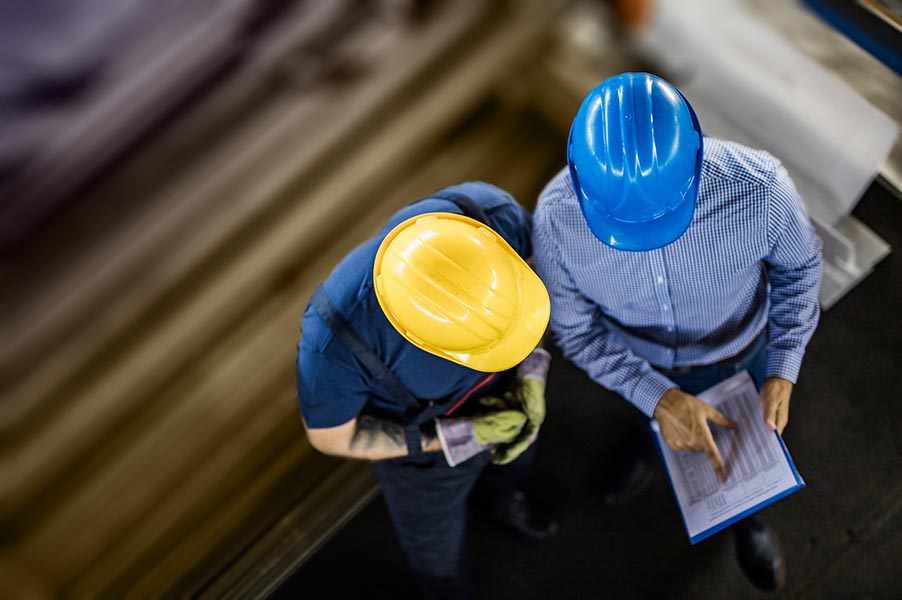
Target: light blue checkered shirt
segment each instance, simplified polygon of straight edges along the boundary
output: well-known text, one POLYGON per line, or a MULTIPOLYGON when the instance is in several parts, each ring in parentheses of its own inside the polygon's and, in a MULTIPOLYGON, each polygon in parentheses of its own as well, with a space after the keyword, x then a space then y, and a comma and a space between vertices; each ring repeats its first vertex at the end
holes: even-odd
POLYGON ((535 269, 549 290, 552 306, 550 326, 563 353, 599 384, 622 395, 650 417, 663 393, 676 385, 654 369, 713 364, 742 352, 767 325, 769 334, 766 374, 796 382, 804 351, 819 319, 818 291, 822 273, 821 242, 814 231, 799 196, 784 167, 768 153, 707 137, 699 198, 691 226, 679 239, 664 248, 645 252, 617 251, 603 244, 591 232, 582 216, 566 168, 551 180, 541 194, 535 211, 533 236, 535 269))

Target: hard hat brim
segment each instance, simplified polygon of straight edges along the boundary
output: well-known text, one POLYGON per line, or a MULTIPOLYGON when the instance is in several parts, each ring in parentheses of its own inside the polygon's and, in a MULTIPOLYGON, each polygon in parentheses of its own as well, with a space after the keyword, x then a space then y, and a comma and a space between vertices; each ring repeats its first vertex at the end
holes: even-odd
MULTIPOLYGON (((673 210, 652 221, 638 222, 623 221, 605 215, 593 214, 586 214, 590 204, 583 199, 579 203, 589 228, 596 237, 605 244, 617 250, 637 252, 648 251, 664 247, 679 239, 691 224, 694 214, 698 189, 698 177, 696 176, 687 193, 685 199, 673 210)), ((581 189, 576 192, 584 196, 581 189)))

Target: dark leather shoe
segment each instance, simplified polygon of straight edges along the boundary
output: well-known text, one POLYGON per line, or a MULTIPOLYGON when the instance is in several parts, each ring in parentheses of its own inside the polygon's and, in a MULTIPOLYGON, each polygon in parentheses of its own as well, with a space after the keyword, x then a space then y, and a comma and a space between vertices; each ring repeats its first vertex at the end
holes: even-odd
POLYGON ((765 591, 774 591, 782 587, 785 581, 785 562, 780 542, 776 533, 757 515, 753 515, 744 519, 732 527, 735 543, 738 563, 748 579, 758 588, 765 591))
POLYGON ((607 506, 612 507, 626 503, 640 493, 648 484, 652 477, 655 457, 653 449, 644 433, 639 432, 637 437, 632 438, 617 453, 620 458, 615 462, 609 472, 604 475, 602 483, 602 495, 603 501, 607 506))
POLYGON ((528 498, 522 491, 514 491, 511 495, 495 506, 492 514, 495 519, 513 529, 520 534, 531 539, 542 540, 552 537, 558 531, 558 523, 551 511, 532 502, 528 498))

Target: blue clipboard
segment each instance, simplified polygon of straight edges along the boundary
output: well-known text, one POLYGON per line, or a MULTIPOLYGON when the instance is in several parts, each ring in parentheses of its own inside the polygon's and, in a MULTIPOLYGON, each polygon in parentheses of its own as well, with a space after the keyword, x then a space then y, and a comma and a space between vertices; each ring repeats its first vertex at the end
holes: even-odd
POLYGON ((740 520, 793 493, 806 486, 795 465, 781 436, 776 431, 772 432, 777 438, 787 461, 790 470, 796 481, 796 485, 776 493, 763 499, 759 502, 739 513, 700 532, 694 536, 690 534, 688 524, 673 482, 673 478, 664 455, 657 423, 653 421, 652 426, 654 433, 655 446, 668 477, 668 481, 677 503, 683 525, 691 544, 693 545, 729 527, 740 520))

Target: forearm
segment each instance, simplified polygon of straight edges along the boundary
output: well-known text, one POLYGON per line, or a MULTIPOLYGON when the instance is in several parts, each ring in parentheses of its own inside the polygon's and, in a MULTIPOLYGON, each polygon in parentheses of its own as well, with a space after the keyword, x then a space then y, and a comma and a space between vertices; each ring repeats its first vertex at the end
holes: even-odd
POLYGON ((660 398, 669 389, 676 386, 666 377, 654 370, 648 362, 636 354, 614 333, 608 331, 598 318, 593 324, 585 324, 589 331, 562 336, 558 333, 558 343, 566 357, 582 369, 598 384, 622 396, 647 416, 651 417, 660 398))
MULTIPOLYGON (((357 419, 355 429, 348 445, 348 452, 344 456, 369 460, 379 460, 404 456, 409 454, 405 439, 403 426, 399 423, 386 419, 366 415, 362 415, 357 419)), ((440 451, 441 447, 436 434, 434 424, 428 423, 420 427, 421 446, 424 452, 440 451)))
MULTIPOLYGON (((404 428, 399 422, 369 415, 360 415, 359 417, 341 426, 327 429, 307 429, 308 437, 312 445, 323 453, 335 456, 375 461, 405 456, 409 454, 404 433, 404 428)), ((421 446, 424 452, 440 451, 441 447, 431 422, 422 426, 420 430, 421 446)))

